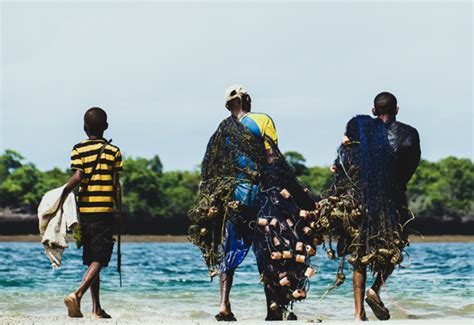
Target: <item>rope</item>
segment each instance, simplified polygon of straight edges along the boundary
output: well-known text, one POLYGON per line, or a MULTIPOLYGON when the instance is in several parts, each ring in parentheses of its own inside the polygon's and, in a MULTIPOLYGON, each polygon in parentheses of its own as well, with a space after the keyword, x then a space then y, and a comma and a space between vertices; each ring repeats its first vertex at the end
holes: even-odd
POLYGON ((383 278, 384 277, 381 277, 382 283, 382 287, 383 285, 384 290, 392 304, 396 306, 397 308, 408 316, 411 314, 396 301, 392 297, 389 292, 385 282, 383 278))
MULTIPOLYGON (((341 285, 344 281, 338 284, 339 277, 340 273, 344 275, 343 271, 344 267, 345 258, 343 257, 338 268, 338 271, 336 275, 336 279, 332 285, 325 291, 319 300, 316 306, 316 310, 317 314, 316 322, 322 322, 320 309, 320 305, 321 303, 328 294, 334 289, 341 285)), ((345 275, 344 278, 345 280, 345 275)))

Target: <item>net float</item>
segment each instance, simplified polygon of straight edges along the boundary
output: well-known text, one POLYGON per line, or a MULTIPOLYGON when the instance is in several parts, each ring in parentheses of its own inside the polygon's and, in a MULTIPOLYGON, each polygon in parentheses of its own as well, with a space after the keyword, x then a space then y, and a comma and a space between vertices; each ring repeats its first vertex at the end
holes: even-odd
POLYGON ((278 260, 282 259, 282 253, 278 252, 272 252, 271 255, 271 259, 274 260, 278 260))
POLYGON ((309 216, 309 212, 305 210, 300 210, 299 215, 303 220, 307 219, 309 216))
POLYGON ((283 251, 282 253, 282 257, 285 259, 289 259, 293 257, 293 253, 292 255, 291 251, 285 250, 287 251, 283 251))
POLYGON ((275 302, 274 301, 270 304, 270 308, 272 311, 276 311, 279 307, 279 305, 275 302))
POLYGON ((280 195, 285 199, 289 199, 291 196, 290 192, 286 189, 282 189, 284 190, 281 190, 280 195))
POLYGON ((302 242, 297 242, 295 246, 295 250, 298 251, 303 251, 303 248, 304 246, 302 242))
POLYGON ((273 242, 275 246, 279 246, 281 244, 280 240, 276 237, 273 237, 273 242))
POLYGON ((293 298, 298 299, 302 299, 306 298, 306 292, 303 290, 298 289, 292 292, 294 293, 292 294, 293 298))
POLYGON ((258 221, 258 225, 261 226, 267 226, 268 222, 268 220, 264 218, 259 218, 258 221))
POLYGON ((316 272, 316 270, 314 268, 310 267, 308 267, 305 272, 305 276, 308 278, 311 278, 316 272))
POLYGON ((280 279, 279 284, 282 286, 289 286, 290 282, 288 278, 286 277, 282 277, 284 278, 280 279))
POLYGON ((316 255, 316 249, 315 249, 310 245, 306 245, 306 251, 309 256, 313 256, 316 255))
POLYGON ((335 196, 329 196, 328 198, 330 202, 334 202, 332 203, 338 202, 340 201, 339 197, 335 196))
POLYGON ((297 261, 295 262, 301 263, 305 263, 306 257, 303 255, 296 255, 295 260, 297 261))
POLYGON ((278 223, 278 220, 275 218, 273 218, 270 223, 270 226, 275 227, 273 228, 277 227, 278 223))

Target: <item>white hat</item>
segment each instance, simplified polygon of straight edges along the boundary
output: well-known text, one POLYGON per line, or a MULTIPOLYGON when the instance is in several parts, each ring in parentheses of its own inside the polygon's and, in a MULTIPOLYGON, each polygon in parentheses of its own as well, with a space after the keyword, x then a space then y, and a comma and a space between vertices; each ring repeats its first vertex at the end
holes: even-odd
POLYGON ((224 98, 226 103, 236 98, 241 98, 242 95, 247 94, 247 92, 242 85, 232 85, 225 90, 224 98))

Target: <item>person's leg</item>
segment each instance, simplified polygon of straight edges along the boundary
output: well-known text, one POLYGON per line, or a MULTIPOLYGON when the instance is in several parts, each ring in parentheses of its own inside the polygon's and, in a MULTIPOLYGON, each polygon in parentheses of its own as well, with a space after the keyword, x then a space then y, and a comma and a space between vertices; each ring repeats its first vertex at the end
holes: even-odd
POLYGON ((101 314, 102 309, 100 303, 99 290, 100 292, 100 272, 93 280, 91 284, 90 289, 92 300, 92 312, 93 316, 100 316, 101 314))
POLYGON ((380 289, 382 285, 387 279, 392 272, 394 267, 390 267, 383 272, 378 272, 374 282, 371 288, 366 291, 366 297, 367 295, 366 301, 374 313, 375 316, 380 320, 386 320, 390 319, 390 313, 388 309, 384 305, 380 297, 380 289))
POLYGON ((93 262, 89 267, 85 273, 81 284, 79 288, 74 292, 65 297, 64 302, 68 310, 68 315, 71 317, 83 317, 81 312, 80 307, 81 300, 85 292, 91 285, 91 284, 100 271, 101 267, 101 264, 97 262, 93 262))
POLYGON ((391 267, 382 272, 377 273, 377 275, 371 287, 367 291, 368 294, 370 290, 377 295, 378 300, 380 300, 380 291, 382 284, 386 281, 393 271, 394 267, 391 267))
POLYGON ((272 309, 272 308, 271 304, 275 301, 274 296, 274 295, 270 289, 265 285, 264 286, 264 290, 266 298, 267 311, 267 315, 265 319, 266 320, 268 321, 273 320, 283 320, 283 312, 280 306, 276 308, 272 309))
POLYGON ((80 305, 80 302, 84 294, 91 285, 94 280, 99 274, 102 267, 101 263, 97 262, 92 262, 89 267, 84 276, 83 280, 78 288, 75 293, 74 293, 77 299, 78 304, 80 305))
POLYGON ((232 287, 234 272, 234 270, 231 270, 227 272, 221 272, 220 277, 220 299, 219 314, 224 315, 228 315, 232 313, 231 309, 230 298, 230 292, 232 287))
POLYGON ((353 288, 355 308, 355 320, 367 320, 365 311, 364 306, 364 298, 366 282, 366 268, 359 268, 354 270, 353 275, 353 288))

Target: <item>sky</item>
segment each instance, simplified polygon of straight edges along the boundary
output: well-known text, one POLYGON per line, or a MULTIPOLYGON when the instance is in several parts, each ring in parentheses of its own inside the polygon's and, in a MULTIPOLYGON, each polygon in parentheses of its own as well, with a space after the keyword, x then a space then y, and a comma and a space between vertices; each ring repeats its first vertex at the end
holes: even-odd
POLYGON ((106 133, 126 156, 160 157, 166 170, 191 170, 200 163, 208 140, 219 124, 229 114, 224 105, 224 89, 231 84, 242 84, 252 96, 253 111, 268 113, 275 120, 281 151, 296 150, 306 157, 307 165, 329 165, 334 158, 347 121, 356 114, 370 114, 374 96, 382 91, 390 91, 397 96, 400 108, 399 120, 416 127, 420 133, 423 158, 433 161, 449 156, 473 158, 473 70, 472 59, 473 27, 472 22, 473 6, 471 2, 348 1, 302 2, 182 2, 76 1, 48 2, 2 1, 1 6, 1 63, 0 152, 13 148, 44 171, 54 167, 68 168, 71 147, 85 138, 82 121, 84 112, 91 106, 100 106, 108 112, 110 126, 106 133))

